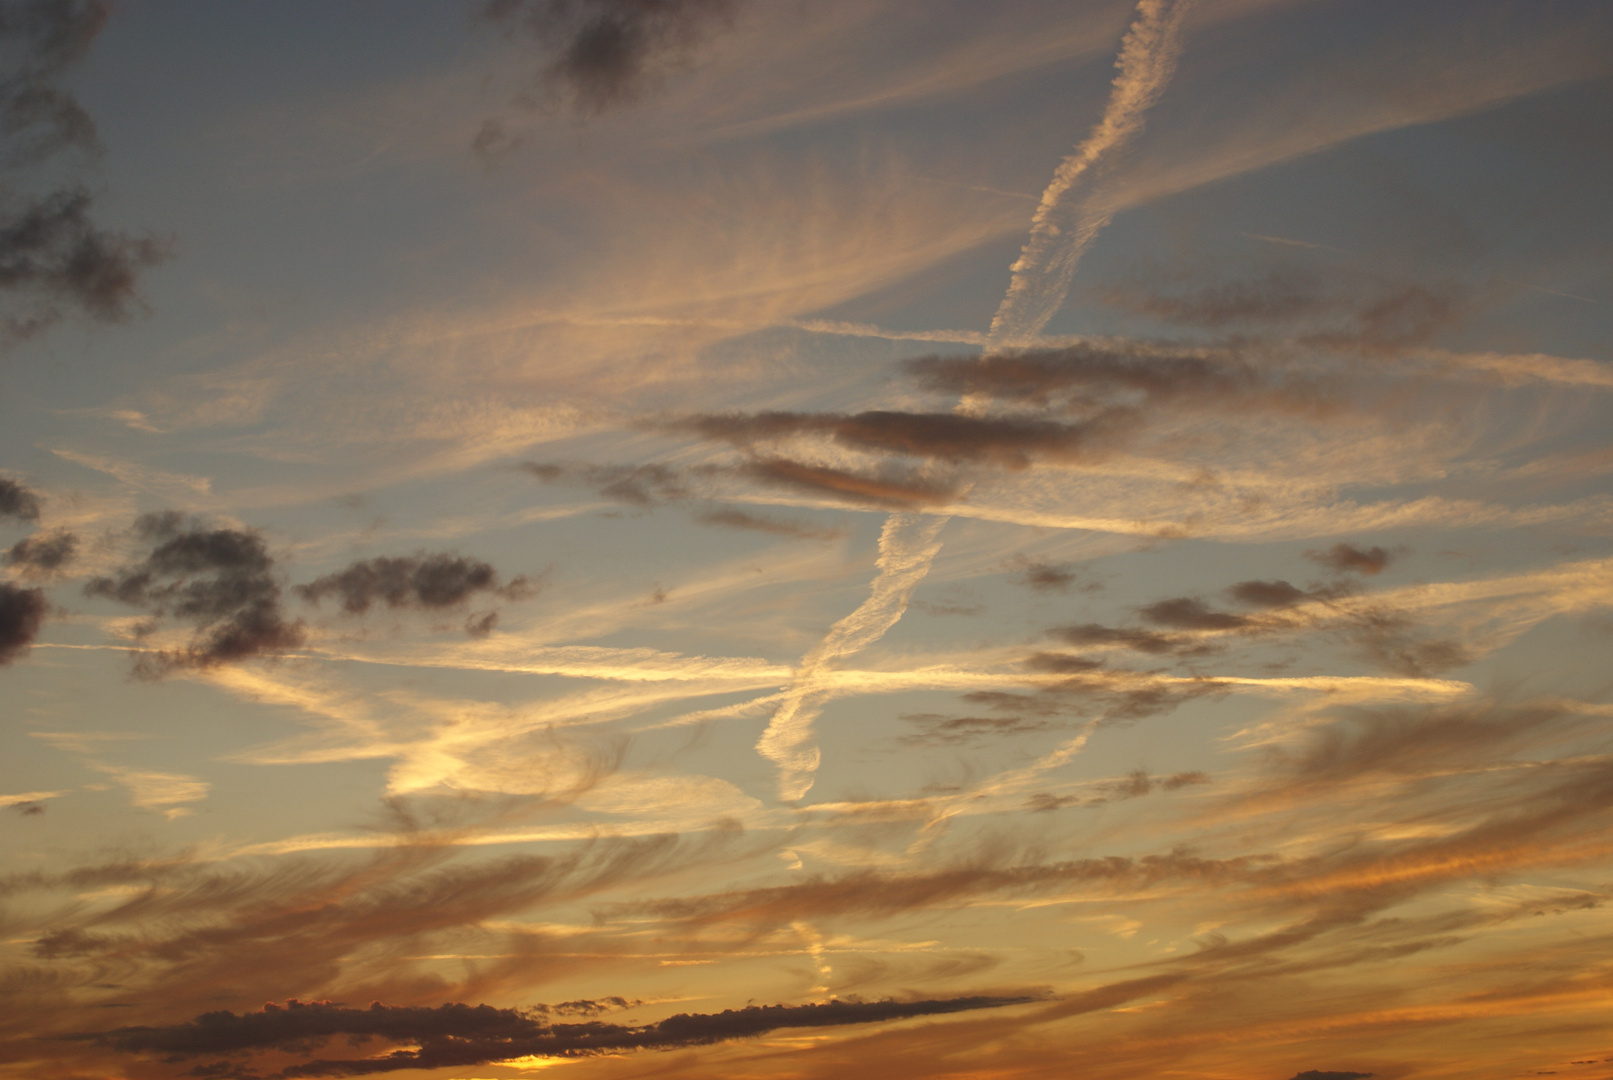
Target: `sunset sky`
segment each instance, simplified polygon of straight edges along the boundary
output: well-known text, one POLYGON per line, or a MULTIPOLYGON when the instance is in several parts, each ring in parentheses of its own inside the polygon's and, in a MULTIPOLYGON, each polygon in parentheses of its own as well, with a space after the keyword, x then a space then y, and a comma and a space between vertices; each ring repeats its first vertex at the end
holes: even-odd
POLYGON ((806 1080, 1411 1080, 1613 1076, 1613 5, 1597 0, 0 0, 0 1080, 287 1080, 316 1077, 806 1080))

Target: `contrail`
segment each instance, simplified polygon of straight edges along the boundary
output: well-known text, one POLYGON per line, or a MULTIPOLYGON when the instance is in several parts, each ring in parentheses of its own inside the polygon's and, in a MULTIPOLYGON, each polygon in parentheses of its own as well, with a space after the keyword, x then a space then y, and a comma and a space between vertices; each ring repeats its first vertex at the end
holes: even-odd
MULTIPOLYGON (((1116 148, 1141 129, 1145 113, 1161 96, 1179 56, 1179 26, 1189 0, 1139 0, 1136 17, 1123 39, 1111 95, 1103 115, 1089 136, 1060 164, 1039 203, 1029 237, 1012 269, 1012 280, 984 341, 988 349, 1033 341, 1063 301, 1080 256, 1113 215, 1084 202, 1071 210, 1067 196, 1116 148)), ((756 748, 780 767, 780 797, 788 801, 803 798, 812 787, 821 756, 811 729, 827 698, 817 685, 832 661, 872 645, 902 618, 915 587, 922 581, 940 547, 937 537, 949 518, 894 513, 881 534, 879 568, 866 602, 839 622, 804 659, 756 748)))
POLYGON ((1086 139, 1059 165, 1037 208, 1028 240, 1011 269, 1011 283, 990 327, 989 343, 994 346, 1024 345, 1035 338, 1062 303, 1081 255, 1112 218, 1112 212, 1088 202, 1072 203, 1070 193, 1090 177, 1108 155, 1141 130, 1147 110, 1160 98, 1173 72, 1180 52, 1180 25, 1189 0, 1139 0, 1136 18, 1124 38, 1116 66, 1119 70, 1105 112, 1086 139))
POLYGON ((756 748, 780 767, 780 798, 787 800, 801 799, 811 788, 821 755, 812 738, 812 727, 827 695, 815 692, 826 667, 835 660, 859 651, 879 639, 902 618, 914 589, 924 577, 941 545, 935 540, 948 518, 931 518, 899 512, 888 518, 881 535, 878 568, 869 596, 859 608, 836 623, 822 641, 806 655, 756 748))

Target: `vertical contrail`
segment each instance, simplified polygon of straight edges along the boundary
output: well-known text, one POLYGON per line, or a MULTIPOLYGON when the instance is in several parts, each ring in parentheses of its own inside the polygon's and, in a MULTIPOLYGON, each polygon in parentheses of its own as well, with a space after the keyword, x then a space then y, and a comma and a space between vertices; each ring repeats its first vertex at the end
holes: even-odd
MULTIPOLYGON (((1081 254, 1112 217, 1109 212, 1084 203, 1071 205, 1070 192, 1091 175, 1109 153, 1141 129, 1145 113, 1162 94, 1178 59, 1181 17, 1190 0, 1139 0, 1135 19, 1124 38, 1116 66, 1119 70, 1104 114, 1087 138, 1060 164, 1037 209, 1029 237, 1012 269, 1012 281, 991 325, 986 347, 1012 346, 1033 341, 1063 301, 1081 254)), ((813 785, 821 757, 812 731, 825 699, 817 687, 820 674, 834 661, 873 644, 902 618, 915 587, 923 580, 941 546, 937 538, 949 518, 897 513, 889 518, 881 534, 879 568, 865 603, 834 625, 821 643, 806 655, 756 748, 779 767, 780 798, 793 801, 804 797, 813 785)))
POLYGON ((1011 269, 1011 282, 990 327, 989 346, 1018 346, 1034 340, 1064 300, 1080 256, 1111 219, 1113 212, 1071 199, 1071 192, 1090 178, 1108 155, 1142 129, 1147 110, 1160 98, 1173 72, 1180 52, 1180 24, 1189 0, 1139 0, 1136 18, 1124 38, 1116 65, 1118 71, 1105 112, 1086 139, 1060 163, 1037 208, 1028 240, 1011 269))

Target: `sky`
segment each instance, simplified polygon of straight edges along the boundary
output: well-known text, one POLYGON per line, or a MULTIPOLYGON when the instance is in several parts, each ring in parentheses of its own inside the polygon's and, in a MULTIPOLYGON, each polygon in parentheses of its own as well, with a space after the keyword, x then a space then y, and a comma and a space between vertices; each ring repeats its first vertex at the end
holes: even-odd
POLYGON ((1400 1080, 1613 1077, 1613 211, 1613 6, 1596 0, 313 0, 0 0, 0 1080, 290 1080, 303 1077, 882 1080, 1400 1080))

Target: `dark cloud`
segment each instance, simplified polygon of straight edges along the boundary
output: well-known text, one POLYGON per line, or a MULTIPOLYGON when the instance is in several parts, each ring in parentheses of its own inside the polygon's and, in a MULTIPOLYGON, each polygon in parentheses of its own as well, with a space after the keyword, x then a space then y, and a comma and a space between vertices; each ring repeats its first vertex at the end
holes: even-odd
POLYGON ((1168 323, 1213 329, 1285 328, 1307 343, 1373 351, 1424 343, 1438 330, 1459 320, 1470 306, 1466 290, 1452 283, 1435 286, 1387 282, 1336 270, 1325 276, 1301 268, 1285 267, 1258 277, 1175 291, 1166 287, 1170 282, 1134 283, 1105 291, 1105 299, 1112 305, 1168 323))
POLYGON ((1352 621, 1345 632, 1367 658, 1394 673, 1414 677, 1428 677, 1470 663, 1474 658, 1470 650, 1459 640, 1431 636, 1418 628, 1405 617, 1390 611, 1366 611, 1352 621))
POLYGON ((1162 683, 1145 673, 1122 669, 1109 669, 1074 658, 1062 663, 1058 654, 1041 653, 1026 661, 1030 668, 1069 673, 1067 677, 1026 694, 1003 691, 974 691, 962 695, 963 701, 1006 713, 1044 716, 1093 715, 1110 722, 1135 720, 1169 711, 1192 699, 1227 692, 1227 684, 1208 678, 1162 683))
POLYGON ((1324 551, 1308 551, 1304 553, 1307 558, 1338 571, 1375 575, 1384 570, 1393 560, 1394 554, 1379 545, 1364 549, 1345 543, 1339 543, 1324 551))
POLYGON ((1316 377, 1300 377, 1259 367, 1222 350, 1204 349, 1157 350, 1136 342, 1104 346, 1087 344, 973 357, 925 356, 906 361, 903 368, 926 389, 947 394, 984 396, 995 400, 1054 407, 1086 412, 1105 403, 1142 403, 1195 409, 1278 408, 1312 414, 1332 412, 1341 404, 1332 384, 1316 377))
POLYGON ((1037 561, 1024 557, 1019 557, 1010 563, 1019 571, 1014 575, 1017 582, 1036 591, 1067 591, 1078 583, 1082 592, 1094 592, 1102 588, 1098 583, 1084 581, 1081 571, 1070 564, 1055 564, 1037 561))
MULTIPOLYGON (((52 192, 24 194, 17 183, 6 183, 0 202, 0 346, 19 344, 75 313, 100 323, 126 322, 139 307, 136 288, 140 272, 168 257, 172 244, 149 236, 139 237, 97 227, 90 218, 91 196, 85 189, 61 181, 61 169, 52 169, 52 192)), ((103 26, 113 6, 103 0, 0 0, 0 97, 0 168, 12 170, 35 165, 68 149, 99 151, 94 124, 76 100, 56 83, 68 67, 82 57, 103 26)))
POLYGON ((139 272, 166 259, 171 245, 151 237, 139 237, 97 228, 89 217, 91 198, 84 190, 70 189, 34 199, 20 208, 0 212, 0 294, 6 305, 0 312, 0 337, 12 344, 31 338, 75 312, 102 323, 126 322, 139 306, 136 291, 139 272))
POLYGON ((533 595, 534 587, 524 575, 502 584, 497 570, 489 563, 452 553, 419 553, 409 556, 382 556, 355 562, 335 573, 324 575, 293 590, 304 600, 317 604, 328 596, 339 596, 344 613, 362 615, 379 602, 393 609, 444 610, 460 606, 481 592, 509 600, 519 600, 533 595))
POLYGON ((1025 417, 979 417, 953 413, 914 413, 877 410, 848 415, 775 412, 694 416, 668 425, 669 430, 692 432, 708 440, 725 442, 742 447, 804 435, 826 436, 836 443, 857 450, 923 458, 953 464, 984 462, 1011 469, 1024 469, 1036 460, 1071 462, 1098 457, 1136 423, 1131 410, 1106 410, 1090 419, 1073 424, 1025 417))
POLYGON ((904 714, 901 719, 920 728, 917 732, 902 737, 901 742, 912 745, 959 745, 973 743, 992 737, 1025 734, 1046 730, 1050 726, 1045 720, 1032 720, 1017 716, 989 717, 965 716, 949 716, 941 714, 926 713, 922 714, 904 714))
POLYGON ((78 538, 67 530, 57 530, 50 533, 28 537, 19 541, 8 550, 4 557, 5 564, 19 568, 30 577, 49 577, 72 561, 78 548, 78 538))
POLYGON ((632 505, 643 506, 685 498, 691 495, 690 478, 683 469, 660 464, 620 465, 587 465, 522 462, 519 467, 542 482, 573 481, 596 487, 602 497, 632 505))
POLYGON ((17 482, 0 476, 0 517, 14 517, 31 521, 37 521, 42 508, 42 501, 37 494, 17 482))
POLYGON ((472 1066, 527 1056, 571 1057, 636 1050, 681 1048, 756 1036, 783 1028, 826 1027, 948 1014, 1029 1003, 1033 998, 979 996, 916 1001, 830 1002, 793 1006, 749 1006, 713 1014, 678 1014, 648 1025, 621 1025, 592 1020, 579 1023, 550 1023, 526 1011, 459 1004, 430 1007, 390 1006, 377 1002, 362 1010, 325 1002, 288 1001, 284 1007, 270 1004, 255 1013, 208 1012, 190 1023, 168 1027, 129 1027, 91 1037, 125 1052, 155 1053, 183 1058, 307 1045, 341 1035, 354 1042, 372 1038, 417 1046, 378 1057, 312 1060, 282 1069, 276 1077, 357 1076, 400 1070, 472 1066))
POLYGON ((668 75, 691 67, 701 48, 732 23, 738 0, 488 0, 481 9, 484 18, 536 43, 541 59, 537 86, 551 104, 568 104, 580 117, 595 116, 635 103, 660 86, 668 75))
POLYGON ((711 525, 755 531, 776 535, 805 539, 829 540, 838 539, 845 535, 844 529, 817 528, 803 522, 766 516, 755 515, 730 507, 719 507, 696 514, 696 520, 711 525))
POLYGON ((0 81, 0 136, 4 141, 4 163, 13 166, 35 161, 71 147, 97 149, 94 123, 71 96, 53 84, 66 68, 82 57, 109 17, 112 5, 104 0, 8 0, 0 5, 0 69, 7 73, 0 81))
POLYGON ((136 674, 156 678, 175 668, 206 668, 262 655, 274 655, 300 646, 304 640, 303 624, 286 620, 281 604, 281 588, 274 574, 274 563, 260 534, 251 530, 212 527, 174 512, 141 515, 134 526, 135 537, 152 545, 145 558, 87 583, 86 593, 143 609, 160 618, 173 618, 190 624, 195 631, 185 648, 143 654, 137 661, 136 674))
POLYGON ((1368 1080, 1376 1074, 1345 1071, 1329 1071, 1307 1070, 1296 1075, 1290 1080, 1368 1080))
POLYGON ((37 802, 27 802, 23 803, 17 803, 12 805, 13 811, 24 816, 36 816, 44 814, 46 809, 44 804, 37 802))
POLYGON ((1251 580, 1232 585, 1226 592, 1233 599, 1250 607, 1277 609, 1290 607, 1312 598, 1312 594, 1296 587, 1284 580, 1265 581, 1251 580))
POLYGON ((928 478, 911 472, 889 469, 870 475, 822 466, 810 465, 782 458, 764 458, 747 463, 740 471, 741 475, 761 482, 855 503, 900 509, 939 505, 954 501, 962 494, 960 483, 928 478))
POLYGON ((1093 671, 1104 667, 1102 662, 1071 654, 1039 652, 1023 661, 1024 666, 1033 671, 1052 674, 1072 674, 1093 671))
POLYGON ((553 1004, 539 1004, 532 1007, 531 1012, 543 1015, 581 1016, 593 1016, 638 1006, 644 1004, 641 1000, 635 999, 630 1000, 619 996, 610 996, 599 999, 581 999, 553 1004))
POLYGON ((1185 653, 1202 652, 1207 648, 1184 636, 1166 634, 1147 630, 1111 627, 1091 623, 1053 629, 1050 633, 1071 645, 1117 645, 1147 654, 1185 653))
POLYGON ((1232 630, 1246 628, 1251 623, 1247 617, 1213 610, 1207 607, 1199 600, 1192 598, 1175 598, 1157 602, 1140 608, 1139 612, 1145 620, 1155 625, 1184 630, 1232 630))
POLYGON ((11 663, 37 638, 49 609, 43 590, 36 588, 23 588, 0 580, 0 667, 11 663))

